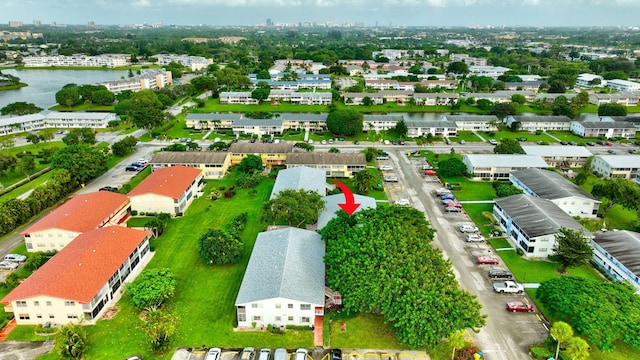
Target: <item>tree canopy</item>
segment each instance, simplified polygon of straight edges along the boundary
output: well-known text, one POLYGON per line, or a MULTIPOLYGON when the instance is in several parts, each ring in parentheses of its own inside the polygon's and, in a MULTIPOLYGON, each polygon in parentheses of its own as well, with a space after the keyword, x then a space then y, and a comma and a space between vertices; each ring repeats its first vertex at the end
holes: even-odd
POLYGON ((438 162, 438 171, 441 176, 448 177, 461 176, 466 175, 468 171, 466 166, 462 160, 456 157, 450 157, 449 159, 438 162))
POLYGON ((366 194, 370 190, 376 187, 378 181, 376 177, 370 172, 366 169, 356 172, 353 177, 352 181, 357 190, 359 194, 366 194))
POLYGON ((51 167, 54 169, 66 169, 74 180, 79 183, 83 183, 90 179, 95 178, 103 173, 107 169, 106 158, 100 150, 82 144, 80 145, 72 145, 59 150, 50 157, 51 167))
POLYGON ((156 309, 165 301, 174 295, 176 284, 170 269, 165 268, 163 269, 146 269, 131 283, 126 287, 126 291, 131 297, 132 304, 140 310, 144 309, 151 310, 156 309))
POLYGON ((590 239, 585 236, 582 232, 562 227, 561 227, 555 235, 556 244, 553 247, 553 259, 561 263, 562 267, 561 271, 565 272, 568 267, 576 267, 589 261, 592 257, 593 251, 590 239))
POLYGON ((500 154, 525 154, 525 152, 522 148, 520 144, 517 140, 508 138, 503 138, 498 145, 494 146, 493 153, 500 154))
POLYGON ((613 103, 605 103, 607 104, 602 104, 598 106, 598 116, 627 116, 627 107, 621 104, 613 103))
MULTIPOLYGON (((516 109, 514 105, 510 103, 496 103, 491 110, 491 114, 496 116, 500 121, 502 121, 509 115, 513 115, 516 113, 516 109)), ((478 103, 480 103, 480 100, 478 100, 478 103)))
POLYGON ((602 350, 611 350, 615 348, 613 344, 616 340, 621 340, 636 349, 640 349, 640 296, 635 293, 635 288, 620 282, 608 282, 570 276, 564 276, 542 282, 535 295, 551 313, 561 320, 569 322, 577 333, 586 335, 590 343, 596 345, 602 350))
POLYGON ((292 226, 304 228, 308 224, 315 224, 319 217, 320 212, 324 207, 324 201, 321 195, 316 192, 302 189, 298 190, 286 189, 277 194, 274 198, 265 203, 263 206, 264 211, 262 217, 263 221, 273 224, 286 224, 292 226))
POLYGON ((262 158, 260 156, 251 154, 242 159, 237 169, 240 172, 248 174, 261 172, 263 168, 262 158))
POLYGON ((440 250, 432 246, 434 231, 424 217, 423 213, 413 208, 393 207, 382 207, 375 209, 363 210, 351 216, 341 212, 320 231, 326 244, 327 279, 329 286, 342 292, 345 311, 380 313, 396 332, 401 342, 415 348, 437 345, 442 339, 451 336, 458 330, 485 326, 485 317, 480 314, 481 305, 472 294, 460 289, 449 260, 444 259, 440 250))
POLYGON ((18 116, 22 115, 33 114, 38 113, 44 109, 39 107, 32 103, 22 102, 15 102, 7 105, 0 109, 0 115, 18 115, 18 116))
POLYGON ((199 255, 209 264, 223 265, 224 264, 234 264, 239 260, 242 254, 243 244, 239 237, 232 233, 226 231, 214 229, 210 229, 201 236, 199 240, 199 255))
POLYGON ((363 128, 363 114, 355 110, 346 109, 348 110, 337 110, 329 113, 326 120, 328 130, 332 133, 336 135, 352 136, 361 133, 363 128))

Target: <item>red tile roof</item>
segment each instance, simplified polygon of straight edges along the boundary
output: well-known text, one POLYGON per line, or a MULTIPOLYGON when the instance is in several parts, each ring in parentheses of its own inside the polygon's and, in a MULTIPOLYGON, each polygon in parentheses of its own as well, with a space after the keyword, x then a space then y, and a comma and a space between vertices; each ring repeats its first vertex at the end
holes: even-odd
POLYGON ((80 303, 89 303, 98 292, 140 243, 150 234, 146 231, 115 226, 91 230, 79 236, 7 295, 0 302, 7 304, 13 301, 26 299, 38 296, 47 296, 76 301, 80 303))
POLYGON ((137 196, 147 194, 156 194, 178 199, 198 176, 201 174, 201 170, 184 166, 173 166, 171 167, 157 169, 130 192, 128 194, 129 197, 137 196))
POLYGON ((82 233, 99 227, 101 224, 129 202, 128 196, 122 194, 105 191, 96 192, 75 196, 59 207, 23 231, 22 235, 54 228, 82 233))

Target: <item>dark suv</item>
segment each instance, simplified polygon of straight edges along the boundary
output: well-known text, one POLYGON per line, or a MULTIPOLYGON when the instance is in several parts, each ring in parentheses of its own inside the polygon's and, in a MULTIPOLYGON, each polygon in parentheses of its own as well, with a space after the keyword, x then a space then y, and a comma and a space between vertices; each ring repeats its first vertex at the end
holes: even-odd
POLYGON ((500 269, 493 269, 488 271, 488 277, 492 279, 508 280, 512 280, 513 279, 513 275, 511 272, 502 270, 500 269))

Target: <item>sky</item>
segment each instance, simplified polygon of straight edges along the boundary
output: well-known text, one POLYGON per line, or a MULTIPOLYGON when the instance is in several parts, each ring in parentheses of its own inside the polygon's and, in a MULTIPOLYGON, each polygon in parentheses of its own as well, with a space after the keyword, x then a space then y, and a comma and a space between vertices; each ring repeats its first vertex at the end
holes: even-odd
POLYGON ((0 24, 6 24, 11 20, 21 21, 26 25, 38 20, 45 24, 86 24, 91 21, 98 25, 150 24, 161 23, 165 25, 212 25, 216 26, 265 24, 268 18, 275 23, 297 24, 306 22, 361 23, 368 26, 396 26, 400 25, 409 26, 640 26, 640 0, 0 0, 0 24))

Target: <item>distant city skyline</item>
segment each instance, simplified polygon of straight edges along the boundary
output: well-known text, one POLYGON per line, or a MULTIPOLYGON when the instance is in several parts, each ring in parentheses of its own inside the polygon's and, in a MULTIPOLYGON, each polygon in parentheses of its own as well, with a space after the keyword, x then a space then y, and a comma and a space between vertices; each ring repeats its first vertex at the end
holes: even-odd
POLYGON ((167 25, 208 25, 219 26, 242 25, 266 25, 268 18, 274 25, 308 23, 360 24, 367 26, 503 26, 635 26, 640 27, 640 0, 131 0, 86 0, 82 1, 54 0, 3 0, 0 4, 0 23, 7 24, 11 21, 20 21, 26 25, 32 25, 36 21, 46 24, 86 25, 89 21, 99 25, 151 24, 160 23, 167 25))

